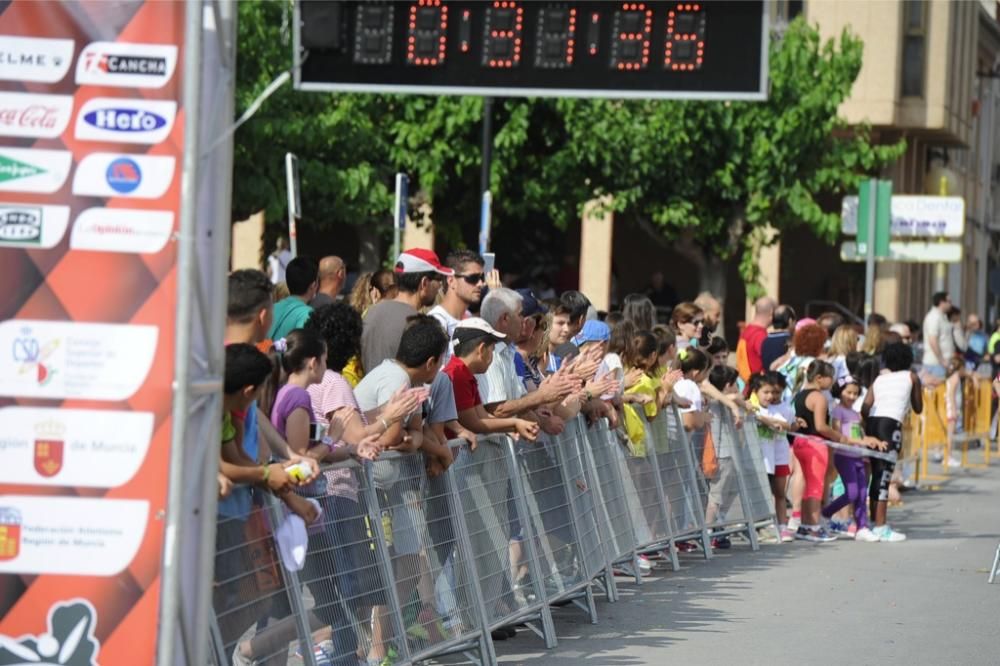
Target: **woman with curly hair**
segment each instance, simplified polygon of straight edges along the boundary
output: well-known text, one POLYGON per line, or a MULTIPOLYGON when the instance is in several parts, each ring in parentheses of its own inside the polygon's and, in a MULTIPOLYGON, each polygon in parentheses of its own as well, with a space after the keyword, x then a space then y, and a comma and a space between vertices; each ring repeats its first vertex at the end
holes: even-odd
POLYGON ((350 304, 363 318, 371 306, 383 300, 395 298, 398 289, 395 274, 387 269, 381 269, 373 273, 369 272, 358 276, 349 298, 350 304))
MULTIPOLYGON (((316 422, 330 424, 330 431, 342 431, 339 441, 331 443, 334 449, 346 448, 356 455, 371 459, 377 456, 382 444, 379 440, 394 422, 402 420, 419 406, 420 399, 412 392, 400 392, 385 406, 377 422, 369 424, 358 404, 352 386, 342 373, 346 364, 359 353, 362 328, 361 315, 347 303, 333 303, 316 309, 304 327, 322 336, 327 348, 327 368, 320 382, 307 388, 316 422)), ((352 470, 334 468, 325 472, 327 484, 326 519, 331 530, 332 541, 320 547, 329 552, 332 559, 326 571, 316 574, 328 577, 327 583, 338 587, 341 598, 356 617, 355 623, 370 617, 372 638, 367 659, 385 659, 389 650, 388 601, 382 591, 387 588, 379 575, 373 558, 357 481, 352 470)), ((355 657, 354 650, 361 642, 351 639, 349 628, 340 632, 348 634, 343 646, 334 627, 338 658, 355 657)))

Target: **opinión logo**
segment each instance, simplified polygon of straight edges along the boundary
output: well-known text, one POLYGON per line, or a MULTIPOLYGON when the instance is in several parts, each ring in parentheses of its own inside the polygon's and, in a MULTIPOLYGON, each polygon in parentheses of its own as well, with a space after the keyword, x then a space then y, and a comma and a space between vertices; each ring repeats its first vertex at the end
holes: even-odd
POLYGON ((115 98, 94 98, 85 103, 77 117, 75 132, 76 138, 85 140, 145 144, 155 144, 164 141, 169 135, 173 127, 177 105, 175 101, 161 101, 115 98))

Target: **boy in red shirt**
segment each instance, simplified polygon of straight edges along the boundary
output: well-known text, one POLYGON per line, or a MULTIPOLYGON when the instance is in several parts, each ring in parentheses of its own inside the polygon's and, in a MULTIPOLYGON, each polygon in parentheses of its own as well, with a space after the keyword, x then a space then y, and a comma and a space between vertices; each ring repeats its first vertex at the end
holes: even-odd
MULTIPOLYGON (((475 434, 514 433, 532 442, 538 436, 539 427, 537 423, 518 418, 498 418, 489 414, 482 403, 475 375, 486 372, 492 362, 495 344, 507 337, 494 329, 483 318, 473 317, 461 321, 455 329, 452 342, 453 355, 443 371, 452 381, 459 423, 475 434)), ((453 433, 448 433, 448 437, 454 437, 453 433)))

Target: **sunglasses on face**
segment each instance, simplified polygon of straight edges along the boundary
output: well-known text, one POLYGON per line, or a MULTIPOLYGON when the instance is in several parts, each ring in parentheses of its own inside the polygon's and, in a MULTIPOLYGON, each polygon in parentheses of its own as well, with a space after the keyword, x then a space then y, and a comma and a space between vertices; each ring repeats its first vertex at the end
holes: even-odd
POLYGON ((463 280, 467 283, 471 285, 475 285, 485 282, 485 273, 475 273, 473 274, 465 274, 461 275, 457 274, 454 276, 463 280))
POLYGON ((704 320, 691 320, 693 321, 689 322, 691 325, 696 327, 700 326, 704 326, 704 320))

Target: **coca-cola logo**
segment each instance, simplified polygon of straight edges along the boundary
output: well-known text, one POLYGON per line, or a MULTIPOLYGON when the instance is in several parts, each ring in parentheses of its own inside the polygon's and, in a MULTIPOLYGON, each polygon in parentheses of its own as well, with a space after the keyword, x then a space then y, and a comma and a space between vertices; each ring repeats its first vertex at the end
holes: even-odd
POLYGON ((68 95, 41 95, 28 93, 0 92, 0 135, 7 136, 49 138, 56 138, 65 130, 71 116, 73 107, 73 97, 68 95))
POLYGON ((25 108, 0 108, 0 124, 23 127, 52 129, 57 127, 59 123, 59 109, 55 107, 36 105, 32 105, 25 108))

